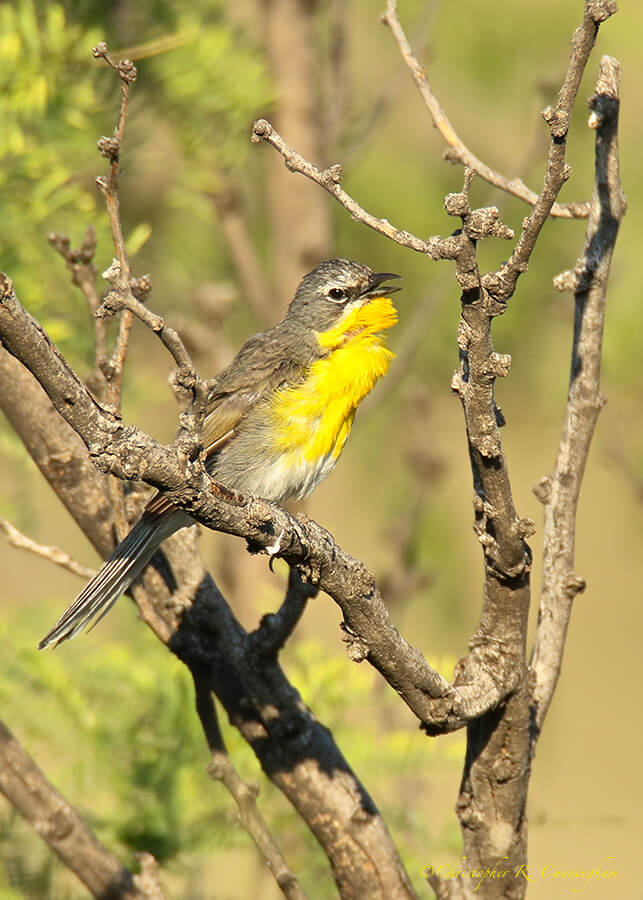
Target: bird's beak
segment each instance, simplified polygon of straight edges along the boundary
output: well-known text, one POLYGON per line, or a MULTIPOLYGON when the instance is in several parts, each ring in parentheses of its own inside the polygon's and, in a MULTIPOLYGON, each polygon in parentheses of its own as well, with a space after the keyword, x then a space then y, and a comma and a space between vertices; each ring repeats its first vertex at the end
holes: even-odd
POLYGON ((365 290, 361 293, 360 297, 368 300, 380 297, 388 296, 392 293, 400 290, 402 287, 395 286, 391 286, 384 284, 387 280, 401 278, 398 274, 392 273, 373 273, 365 290))

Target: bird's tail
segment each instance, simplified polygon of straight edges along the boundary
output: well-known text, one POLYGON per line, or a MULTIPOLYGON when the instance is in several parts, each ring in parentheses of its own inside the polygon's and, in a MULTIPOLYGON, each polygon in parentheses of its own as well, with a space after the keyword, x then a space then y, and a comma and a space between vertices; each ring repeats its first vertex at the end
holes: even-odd
MULTIPOLYGON (((148 507, 139 521, 119 544, 97 573, 88 583, 44 638, 39 643, 39 649, 57 645, 73 637, 93 620, 92 628, 105 616, 121 595, 143 571, 162 542, 173 533, 191 522, 188 516, 165 501, 163 511, 159 514, 148 507)), ((160 494, 153 500, 164 501, 160 494)))

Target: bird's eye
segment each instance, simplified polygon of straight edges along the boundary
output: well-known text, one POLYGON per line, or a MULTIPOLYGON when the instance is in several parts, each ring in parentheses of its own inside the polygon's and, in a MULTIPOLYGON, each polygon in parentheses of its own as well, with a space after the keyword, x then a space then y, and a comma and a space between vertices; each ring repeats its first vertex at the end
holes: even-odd
POLYGON ((346 294, 344 290, 340 288, 331 288, 328 292, 328 297, 332 300, 336 302, 340 302, 346 298, 346 294))

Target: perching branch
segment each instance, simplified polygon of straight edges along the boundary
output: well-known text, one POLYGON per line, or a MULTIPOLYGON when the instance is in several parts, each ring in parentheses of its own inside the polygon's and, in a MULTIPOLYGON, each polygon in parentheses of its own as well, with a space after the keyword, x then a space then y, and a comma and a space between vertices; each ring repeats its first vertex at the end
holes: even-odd
POLYGON ((541 480, 536 493, 545 505, 543 576, 537 633, 531 661, 533 677, 533 743, 537 740, 560 674, 567 630, 575 597, 584 590, 585 582, 575 572, 574 560, 577 505, 592 437, 604 399, 600 393, 601 348, 605 314, 607 282, 618 229, 626 210, 626 202, 620 182, 618 144, 620 66, 613 57, 603 56, 595 92, 589 101, 589 126, 596 129, 595 180, 584 249, 573 270, 562 273, 554 280, 558 290, 575 291, 575 313, 570 380, 562 434, 554 472, 541 480))
MULTIPOLYGON (((509 179, 487 165, 472 153, 458 135, 439 102, 430 84, 424 67, 420 65, 411 48, 398 16, 396 0, 387 0, 386 12, 382 15, 382 22, 390 27, 397 42, 403 57, 424 100, 435 126, 449 147, 444 155, 447 160, 471 169, 484 180, 496 187, 535 207, 540 195, 529 189, 520 178, 509 179)), ((567 218, 582 218, 588 216, 589 208, 588 203, 576 203, 564 204, 554 203, 548 213, 553 216, 567 218)))
MULTIPOLYGON (((192 672, 202 673, 206 665, 210 685, 230 719, 254 751, 264 771, 295 808, 324 848, 343 896, 357 898, 367 896, 384 900, 410 900, 415 896, 381 816, 338 748, 329 730, 317 721, 286 677, 277 660, 259 655, 248 646, 246 635, 210 577, 202 569, 195 529, 184 529, 168 540, 134 590, 142 618, 192 672), (361 867, 365 839, 373 851, 374 869, 361 867)), ((97 472, 78 436, 52 406, 34 377, 12 356, 0 346, 0 404, 49 483, 103 557, 114 548, 112 517, 106 486, 107 478, 97 472)))
POLYGON ((212 483, 194 452, 198 444, 186 429, 171 447, 162 446, 136 427, 125 427, 110 411, 101 408, 70 369, 42 329, 19 304, 9 279, 0 275, 0 334, 5 345, 37 378, 58 411, 83 440, 98 470, 129 480, 143 481, 165 492, 169 500, 208 527, 244 537, 255 550, 273 552, 275 541, 280 545, 277 555, 300 570, 306 580, 324 590, 338 603, 344 615, 349 654, 353 660, 368 659, 398 691, 426 728, 436 732, 454 729, 498 703, 508 686, 497 682, 485 668, 474 682, 453 687, 431 667, 419 651, 408 644, 396 630, 368 569, 336 545, 330 534, 318 525, 302 517, 295 519, 278 505, 236 493, 232 498, 212 483))

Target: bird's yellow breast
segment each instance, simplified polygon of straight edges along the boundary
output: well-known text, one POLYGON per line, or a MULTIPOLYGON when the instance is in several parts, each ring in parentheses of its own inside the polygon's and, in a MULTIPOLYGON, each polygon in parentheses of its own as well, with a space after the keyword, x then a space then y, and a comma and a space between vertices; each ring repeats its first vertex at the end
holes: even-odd
POLYGON ((276 395, 273 410, 277 446, 281 452, 292 453, 292 465, 314 465, 324 458, 332 465, 339 456, 349 434, 358 405, 371 390, 377 380, 387 372, 394 355, 384 344, 381 332, 393 326, 397 320, 397 312, 389 298, 377 298, 346 314, 334 328, 317 334, 320 348, 327 354, 312 364, 304 382, 294 387, 281 390, 276 395))

